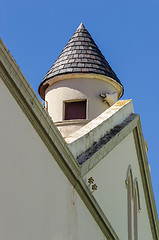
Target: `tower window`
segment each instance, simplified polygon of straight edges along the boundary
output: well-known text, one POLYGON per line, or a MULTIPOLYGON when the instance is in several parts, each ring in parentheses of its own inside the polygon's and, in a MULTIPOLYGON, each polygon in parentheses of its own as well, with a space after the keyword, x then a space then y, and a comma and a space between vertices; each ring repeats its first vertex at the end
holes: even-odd
POLYGON ((86 100, 82 101, 68 102, 65 102, 65 118, 64 118, 65 120, 78 119, 86 119, 86 100))

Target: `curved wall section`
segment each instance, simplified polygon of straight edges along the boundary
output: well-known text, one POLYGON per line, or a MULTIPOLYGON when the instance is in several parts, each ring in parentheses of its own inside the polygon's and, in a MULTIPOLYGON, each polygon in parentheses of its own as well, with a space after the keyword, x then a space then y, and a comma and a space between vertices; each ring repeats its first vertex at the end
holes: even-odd
POLYGON ((80 78, 76 79, 69 79, 61 80, 52 84, 52 85, 48 87, 45 93, 45 99, 48 103, 48 111, 54 122, 64 121, 65 111, 65 102, 70 101, 74 101, 87 100, 86 115, 86 119, 91 120, 98 116, 99 115, 106 110, 110 106, 105 102, 103 102, 103 100, 99 95, 102 93, 111 93, 116 92, 116 90, 114 86, 107 82, 102 80, 85 78, 80 78))

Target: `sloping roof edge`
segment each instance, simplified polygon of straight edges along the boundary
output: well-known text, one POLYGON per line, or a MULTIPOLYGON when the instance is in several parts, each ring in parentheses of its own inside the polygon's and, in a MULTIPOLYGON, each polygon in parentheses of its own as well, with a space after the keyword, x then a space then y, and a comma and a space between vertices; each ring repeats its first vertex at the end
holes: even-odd
POLYGON ((83 176, 93 168, 96 164, 102 160, 104 156, 105 156, 115 148, 129 133, 130 135, 131 129, 133 132, 132 126, 135 127, 136 125, 136 119, 138 119, 139 115, 134 113, 131 113, 123 122, 117 125, 116 125, 108 131, 106 133, 99 141, 95 142, 89 149, 77 158, 77 160, 81 166, 81 172, 82 176, 83 176))
POLYGON ((7 48, 0 37, 0 78, 2 79, 19 106, 22 110, 31 123, 35 130, 42 140, 50 152, 65 175, 76 190, 85 204, 87 208, 100 228, 103 233, 108 239, 113 240, 119 240, 119 239, 116 233, 90 191, 89 190, 80 173, 80 167, 77 162, 60 133, 52 121, 48 114, 44 109, 38 98, 23 74, 20 69, 16 62, 7 48))
MULTIPOLYGON (((137 154, 139 161, 139 165, 141 176, 143 187, 148 213, 153 239, 159 240, 159 231, 158 216, 153 191, 150 172, 149 167, 145 145, 142 130, 140 118, 141 117, 137 114, 132 113, 129 117, 127 117, 123 123, 116 128, 112 129, 113 132, 114 130, 114 134, 111 134, 111 138, 109 135, 105 144, 100 148, 95 150, 94 154, 89 157, 81 166, 81 174, 83 177, 97 164, 113 149, 126 137, 132 132, 133 132, 137 154)), ((78 160, 83 161, 82 157, 85 158, 88 156, 81 156, 81 159, 78 160)))
POLYGON ((132 100, 120 100, 117 102, 101 114, 91 121, 89 123, 70 135, 69 137, 65 138, 66 142, 67 142, 70 149, 76 158, 77 158, 86 151, 95 143, 99 141, 105 134, 116 126, 122 123, 130 114, 134 112, 133 107, 132 100), (85 144, 81 143, 85 142, 85 144))

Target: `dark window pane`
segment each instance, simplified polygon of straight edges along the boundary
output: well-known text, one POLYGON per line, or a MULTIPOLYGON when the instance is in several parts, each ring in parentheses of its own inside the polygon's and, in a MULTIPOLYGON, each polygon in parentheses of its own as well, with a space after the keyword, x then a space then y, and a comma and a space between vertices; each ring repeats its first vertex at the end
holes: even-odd
POLYGON ((65 105, 65 120, 78 119, 86 119, 86 101, 78 101, 76 102, 66 102, 65 105))

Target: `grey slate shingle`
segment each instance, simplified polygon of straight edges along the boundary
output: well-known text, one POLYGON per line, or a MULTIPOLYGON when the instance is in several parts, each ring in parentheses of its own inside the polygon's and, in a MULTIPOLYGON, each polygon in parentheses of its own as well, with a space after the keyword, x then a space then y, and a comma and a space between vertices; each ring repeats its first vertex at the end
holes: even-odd
POLYGON ((112 78, 120 84, 122 85, 120 81, 112 69, 109 65, 105 58, 102 54, 98 47, 95 43, 91 36, 86 29, 82 23, 80 25, 68 43, 63 50, 58 58, 52 66, 44 78, 39 88, 39 92, 42 98, 43 97, 44 99, 44 94, 45 88, 42 89, 42 85, 45 83, 46 85, 47 80, 51 78, 62 74, 77 73, 86 73, 101 74, 112 78))

